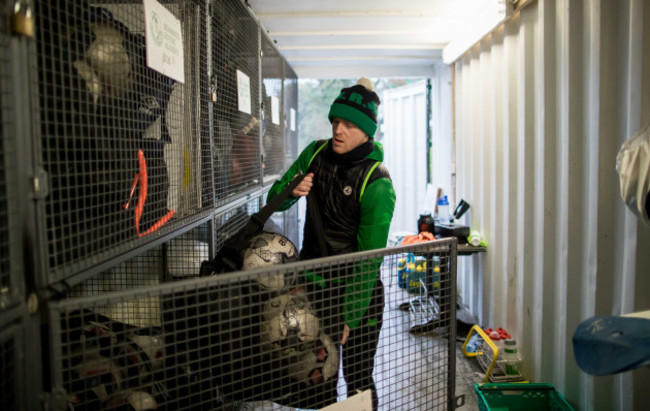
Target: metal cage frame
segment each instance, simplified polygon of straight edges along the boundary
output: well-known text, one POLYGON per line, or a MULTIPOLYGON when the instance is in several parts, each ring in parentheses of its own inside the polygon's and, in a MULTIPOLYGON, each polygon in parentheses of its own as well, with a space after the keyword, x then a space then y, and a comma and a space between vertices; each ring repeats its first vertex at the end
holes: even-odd
MULTIPOLYGON (((455 408, 455 302, 456 242, 448 241, 378 250, 197 279, 199 262, 214 257, 228 237, 244 226, 248 218, 263 206, 271 183, 297 156, 298 77, 262 28, 244 0, 184 0, 160 3, 181 23, 186 83, 172 82, 143 64, 142 43, 145 27, 141 1, 110 1, 99 4, 61 0, 34 3, 25 0, 3 2, 0 41, 0 157, 0 218, 8 222, 1 227, 0 342, 14 345, 2 352, 15 362, 2 362, 2 388, 11 391, 11 407, 59 409, 130 406, 137 409, 153 402, 175 409, 215 406, 240 406, 244 402, 257 409, 266 409, 272 400, 287 400, 273 391, 264 396, 230 396, 217 376, 201 373, 206 363, 196 356, 205 354, 211 365, 231 361, 182 342, 195 331, 212 341, 216 334, 191 323, 205 316, 226 322, 242 288, 228 285, 254 282, 263 277, 308 271, 325 272, 365 265, 364 261, 382 258, 386 295, 387 344, 409 335, 411 313, 395 309, 395 303, 411 297, 392 282, 398 256, 410 252, 446 260, 442 293, 432 297, 440 308, 431 324, 439 339, 414 335, 399 348, 411 357, 380 347, 379 358, 405 358, 401 369, 393 362, 377 362, 377 384, 383 406, 455 408), (180 298, 197 304, 169 311, 169 303, 180 298), (108 49, 116 52, 103 68, 97 59, 108 49), (215 306, 204 300, 216 291, 223 293, 215 306), (167 350, 158 357, 149 350, 161 342, 167 350), (144 214, 152 213, 141 228, 137 209, 144 214), (97 54, 97 41, 110 44, 97 54), (236 75, 250 82, 241 89, 236 75), (249 99, 250 108, 238 106, 241 100, 249 99), (413 381, 425 390, 414 392, 413 381), (155 340, 167 334, 173 340, 155 340), (154 212, 143 207, 154 204, 154 212)), ((299 238, 296 207, 269 219, 295 244, 299 238)), ((238 310, 259 309, 259 305, 241 303, 238 310)))
MULTIPOLYGON (((256 328, 256 320, 263 317, 254 309, 280 297, 302 292, 302 285, 274 293, 257 287, 269 278, 292 278, 311 273, 323 275, 380 260, 385 297, 382 331, 374 367, 380 409, 455 409, 456 323, 455 319, 457 242, 453 239, 256 268, 251 270, 123 290, 90 297, 71 298, 51 303, 49 307, 53 407, 61 409, 72 404, 78 410, 124 403, 135 392, 160 406, 176 409, 223 408, 269 410, 278 404, 303 407, 310 408, 313 392, 303 386, 279 389, 271 385, 278 377, 278 370, 292 370, 288 364, 272 362, 275 351, 254 351, 268 343, 264 327, 256 328), (411 315, 396 308, 413 296, 397 286, 397 261, 408 252, 423 255, 428 262, 439 261, 441 270, 436 301, 440 309, 431 335, 414 336, 409 333, 411 315), (109 308, 120 315, 102 316, 109 308), (143 301, 154 305, 143 310, 143 301)), ((321 329, 325 329, 326 317, 320 317, 321 329)), ((339 401, 345 390, 339 385, 339 401)))

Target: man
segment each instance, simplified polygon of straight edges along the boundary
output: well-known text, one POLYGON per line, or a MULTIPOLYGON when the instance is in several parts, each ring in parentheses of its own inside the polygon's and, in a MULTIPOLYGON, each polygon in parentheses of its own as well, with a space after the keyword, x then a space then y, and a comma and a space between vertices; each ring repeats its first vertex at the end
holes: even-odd
MULTIPOLYGON (((280 180, 275 182, 268 195, 268 200, 276 196, 295 175, 302 172, 307 174, 279 210, 286 210, 302 196, 307 196, 307 209, 301 260, 374 249, 385 248, 396 199, 389 173, 383 165, 383 146, 373 140, 377 127, 377 112, 380 101, 370 80, 363 76, 354 86, 342 89, 331 106, 328 116, 332 126, 332 139, 311 142, 280 180)), ((358 265, 353 269, 337 269, 327 278, 312 274, 306 278, 322 320, 327 323, 342 316, 343 326, 338 323, 343 359, 343 369, 350 396, 367 389, 372 389, 373 407, 377 410, 378 400, 372 375, 376 350, 383 317, 384 291, 378 272, 381 261, 373 261, 358 265)), ((325 401, 332 402, 337 399, 334 391, 334 398, 325 401)))

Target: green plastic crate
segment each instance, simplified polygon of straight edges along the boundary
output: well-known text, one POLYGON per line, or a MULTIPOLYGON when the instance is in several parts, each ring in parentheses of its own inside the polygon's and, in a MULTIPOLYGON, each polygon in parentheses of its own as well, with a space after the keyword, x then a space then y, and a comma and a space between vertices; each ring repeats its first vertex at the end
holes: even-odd
POLYGON ((478 403, 480 411, 540 411, 551 410, 572 411, 574 410, 566 401, 560 392, 557 391, 552 384, 546 383, 492 383, 478 384, 474 383, 474 389, 478 398, 478 403))

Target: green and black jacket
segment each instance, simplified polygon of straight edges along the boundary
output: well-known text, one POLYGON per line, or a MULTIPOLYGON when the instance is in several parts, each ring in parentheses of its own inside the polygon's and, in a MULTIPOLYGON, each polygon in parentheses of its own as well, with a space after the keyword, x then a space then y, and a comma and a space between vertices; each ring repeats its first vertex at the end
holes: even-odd
MULTIPOLYGON (((327 255, 336 255, 385 247, 396 201, 396 197, 388 171, 382 164, 384 157, 382 145, 371 140, 349 153, 340 156, 331 150, 331 140, 321 140, 313 142, 303 151, 281 179, 275 182, 268 195, 268 200, 276 197, 298 172, 314 172, 314 183, 308 201, 317 200, 323 226, 321 233, 315 232, 308 207, 301 258, 306 259, 322 257, 316 236, 321 235, 327 248, 327 255)), ((367 309, 377 278, 381 259, 358 264, 351 276, 341 279, 330 279, 334 283, 345 282, 343 316, 350 329, 356 328, 367 309)), ((289 208, 299 199, 291 196, 280 206, 280 212, 289 208)), ((321 286, 327 283, 320 279, 321 286)))

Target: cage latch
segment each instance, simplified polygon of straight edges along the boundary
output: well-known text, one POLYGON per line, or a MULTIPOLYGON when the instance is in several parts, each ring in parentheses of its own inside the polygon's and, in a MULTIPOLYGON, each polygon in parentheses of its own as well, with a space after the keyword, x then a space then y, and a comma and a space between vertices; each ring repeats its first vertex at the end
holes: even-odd
POLYGON ((48 174, 44 169, 39 167, 35 170, 35 174, 31 178, 31 185, 32 199, 42 200, 46 198, 49 193, 48 178, 48 174))

